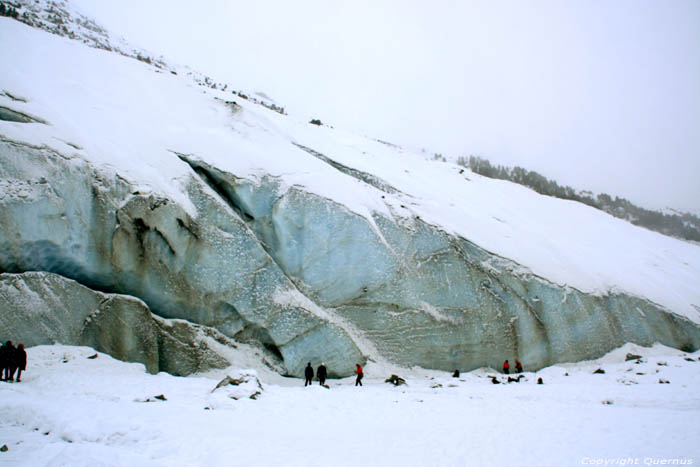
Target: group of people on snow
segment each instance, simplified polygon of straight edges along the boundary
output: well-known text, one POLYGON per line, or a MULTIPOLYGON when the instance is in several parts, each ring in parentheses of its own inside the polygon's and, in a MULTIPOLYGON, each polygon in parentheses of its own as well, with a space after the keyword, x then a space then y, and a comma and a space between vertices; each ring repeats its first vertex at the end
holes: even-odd
MULTIPOLYGON (((320 385, 324 386, 328 375, 325 363, 322 363, 317 369, 315 373, 310 361, 305 368, 305 387, 312 385, 312 381, 315 375, 318 379, 320 385)), ((355 386, 362 386, 363 372, 362 366, 360 364, 356 364, 356 368, 355 372, 356 376, 355 386)), ((515 373, 523 373, 523 368, 522 364, 517 358, 515 361, 515 373)), ((510 362, 506 359, 503 364, 503 374, 510 374, 510 362)), ((460 375, 459 369, 454 371, 453 377, 459 377, 460 375)), ((537 384, 542 384, 539 380, 537 384)))
POLYGON ((0 380, 4 381, 13 382, 13 381, 20 382, 22 371, 26 370, 27 355, 23 344, 20 343, 16 348, 12 342, 8 340, 0 348, 0 380), (15 381, 15 373, 17 373, 15 381))
MULTIPOLYGON (((522 365, 520 361, 516 359, 515 362, 515 372, 518 373, 522 373, 523 369, 522 365)), ((509 374, 510 372, 510 365, 508 360, 505 360, 503 364, 503 373, 505 374, 509 374)))
MULTIPOLYGON (((327 369, 324 362, 317 369, 315 374, 318 379, 321 386, 325 386, 325 382, 328 376, 327 369)), ((314 369, 309 361, 305 369, 305 387, 311 385, 314 377, 314 369)), ((354 373, 358 376, 356 376, 355 386, 362 386, 363 370, 361 364, 356 364, 356 369, 354 373)))
MULTIPOLYGON (((318 379, 321 386, 324 386, 327 378, 327 368, 323 362, 316 371, 316 375, 318 379)), ((312 385, 312 380, 314 377, 314 370, 309 361, 305 369, 305 387, 308 385, 312 385)))
MULTIPOLYGON (((12 382, 12 381, 21 382, 21 373, 26 370, 27 355, 23 344, 20 343, 16 348, 8 339, 0 348, 0 380, 12 382)), ((315 371, 309 361, 305 369, 305 386, 312 385, 312 381, 315 375, 318 379, 320 385, 324 386, 328 375, 327 368, 323 362, 315 371)), ((356 369, 354 373, 356 374, 355 386, 362 386, 362 380, 364 376, 361 364, 356 364, 356 369)), ((503 374, 510 374, 510 365, 508 359, 503 362, 503 374)), ((523 368, 521 362, 515 359, 515 373, 523 373, 523 368)), ((455 370, 453 377, 460 377, 459 370, 455 370)), ((542 384, 539 380, 537 384, 542 384)))

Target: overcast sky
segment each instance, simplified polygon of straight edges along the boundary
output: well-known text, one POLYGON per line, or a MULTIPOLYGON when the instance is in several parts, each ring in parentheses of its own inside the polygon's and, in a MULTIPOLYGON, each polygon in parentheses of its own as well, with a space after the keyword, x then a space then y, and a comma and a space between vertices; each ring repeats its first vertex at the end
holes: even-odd
POLYGON ((562 184, 617 195, 651 208, 672 207, 700 212, 700 0, 475 1, 302 1, 148 0, 75 0, 84 12, 133 43, 247 91, 263 91, 297 117, 310 118, 381 139, 450 156, 477 154, 496 163, 535 170, 562 184))

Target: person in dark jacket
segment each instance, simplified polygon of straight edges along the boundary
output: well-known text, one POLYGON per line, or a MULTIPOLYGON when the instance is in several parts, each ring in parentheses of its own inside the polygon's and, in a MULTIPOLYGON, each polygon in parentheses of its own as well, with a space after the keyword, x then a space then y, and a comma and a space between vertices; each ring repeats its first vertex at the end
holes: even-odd
POLYGON ((516 373, 521 373, 523 372, 523 368, 521 363, 520 361, 516 359, 515 362, 516 373))
POLYGON ((355 386, 362 386, 362 382, 361 381, 363 377, 363 370, 360 364, 356 364, 356 368, 355 373, 357 376, 355 384, 355 386))
POLYGON ((26 370, 26 366, 27 358, 26 352, 24 348, 24 344, 20 343, 17 348, 15 352, 15 360, 17 371, 16 382, 21 382, 21 373, 26 370))
POLYGON ((0 348, 0 380, 5 381, 5 375, 8 364, 7 345, 6 341, 0 348))
POLYGON ((327 378, 327 369, 324 363, 322 363, 317 369, 316 374, 319 380, 320 385, 325 385, 325 382, 327 378))
POLYGON ((509 374, 509 370, 510 366, 508 360, 505 360, 503 364, 503 373, 508 374, 509 374))
POLYGON ((314 371, 311 365, 311 361, 310 363, 309 361, 305 369, 305 387, 312 384, 312 380, 314 376, 314 371))
POLYGON ((17 369, 17 348, 13 345, 11 341, 8 341, 7 359, 8 361, 7 365, 7 369, 6 380, 10 382, 14 382, 14 375, 17 369))
POLYGON ((15 372, 11 370, 14 364, 14 360, 15 348, 11 341, 8 340, 0 349, 0 360, 1 364, 0 371, 0 378, 4 381, 12 381, 10 374, 15 372))

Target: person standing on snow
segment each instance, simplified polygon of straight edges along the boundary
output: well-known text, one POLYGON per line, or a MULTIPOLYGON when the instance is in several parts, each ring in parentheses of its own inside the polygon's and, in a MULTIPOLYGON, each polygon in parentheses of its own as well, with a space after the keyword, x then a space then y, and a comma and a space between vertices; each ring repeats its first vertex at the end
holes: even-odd
POLYGON ((8 351, 7 342, 0 346, 0 380, 5 381, 6 379, 6 372, 9 372, 9 356, 8 351))
POLYGON ((508 374, 509 374, 509 370, 510 366, 508 360, 505 360, 503 364, 503 373, 508 374))
POLYGON ((310 363, 309 361, 305 369, 305 387, 312 384, 312 380, 314 376, 314 371, 311 365, 311 361, 310 363))
POLYGON ((355 386, 362 386, 362 382, 361 381, 363 377, 363 370, 360 364, 356 364, 356 368, 355 373, 357 376, 355 384, 355 386))
POLYGON ((327 369, 324 362, 318 368, 316 372, 317 377, 318 377, 321 386, 325 385, 325 383, 327 376, 327 369))
POLYGON ((521 363, 520 361, 516 359, 515 362, 516 373, 521 373, 523 372, 523 368, 521 363))
POLYGON ((14 380, 14 376, 18 366, 18 361, 17 355, 18 349, 8 340, 7 360, 8 359, 7 363, 7 367, 8 373, 6 376, 8 381, 13 382, 14 380))
POLYGON ((17 373, 16 382, 21 382, 21 375, 22 371, 26 370, 26 366, 27 358, 26 352, 24 349, 24 344, 20 343, 15 351, 15 362, 17 369, 17 373))
POLYGON ((0 378, 4 381, 12 381, 14 376, 15 368, 15 353, 16 349, 10 340, 7 340, 0 350, 0 359, 2 362, 2 367, 0 370, 0 378))

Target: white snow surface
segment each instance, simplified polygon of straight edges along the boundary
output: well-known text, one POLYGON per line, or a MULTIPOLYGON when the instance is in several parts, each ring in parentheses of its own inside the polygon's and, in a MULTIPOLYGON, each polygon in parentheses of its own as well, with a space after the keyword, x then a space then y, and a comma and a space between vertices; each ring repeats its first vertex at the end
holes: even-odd
POLYGON ((534 373, 526 372, 522 382, 506 384, 506 377, 490 369, 481 369, 453 378, 448 373, 421 369, 399 369, 372 363, 365 370, 364 387, 355 387, 353 378, 328 381, 328 390, 317 384, 305 388, 301 379, 284 378, 271 372, 231 368, 188 377, 147 374, 142 365, 117 361, 101 353, 85 347, 39 346, 28 349, 28 367, 19 383, 0 382, 0 443, 9 449, 0 453, 0 464, 16 466, 335 466, 519 466, 632 465, 684 464, 700 462, 700 393, 700 352, 689 354, 659 345, 646 349, 629 343, 596 361, 556 365, 534 373), (243 384, 213 390, 226 375, 249 380, 243 384), (395 372, 408 383, 397 387, 383 381, 395 372), (628 352, 643 356, 641 363, 624 360, 628 352), (258 390, 257 377, 263 387, 255 401, 246 396, 258 390), (489 375, 495 375, 504 384, 492 385, 489 375), (535 384, 538 376, 544 379, 544 385, 535 384), (592 374, 599 367, 606 374, 592 374))
POLYGON ((694 321, 700 323, 700 246, 628 224, 583 204, 548 197, 512 183, 482 177, 453 164, 427 160, 425 156, 338 129, 313 125, 279 114, 226 92, 197 85, 193 80, 126 57, 43 32, 7 18, 0 18, 0 43, 13 45, 0 48, 0 62, 7 64, 0 75, 0 105, 46 120, 49 124, 0 122, 0 137, 52 148, 66 156, 84 159, 99 167, 115 170, 144 191, 149 190, 168 196, 195 215, 195 209, 182 189, 182 182, 193 172, 172 151, 186 153, 239 176, 255 180, 266 174, 279 177, 283 191, 294 185, 342 204, 357 214, 369 218, 373 212, 396 218, 415 216, 522 265, 524 269, 553 282, 598 295, 614 291, 644 297, 694 321), (402 192, 392 196, 344 174, 292 144, 307 146, 342 164, 378 176, 402 192), (241 106, 237 111, 223 102, 234 100, 241 106), (28 102, 14 101, 3 92, 24 98, 28 102))

